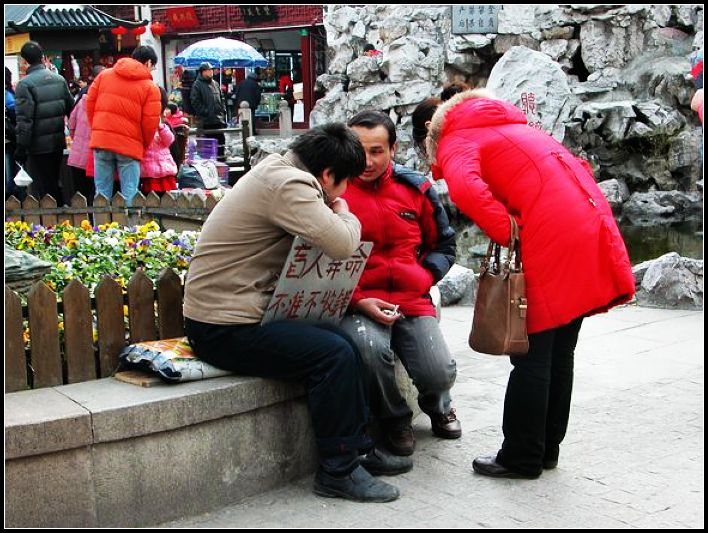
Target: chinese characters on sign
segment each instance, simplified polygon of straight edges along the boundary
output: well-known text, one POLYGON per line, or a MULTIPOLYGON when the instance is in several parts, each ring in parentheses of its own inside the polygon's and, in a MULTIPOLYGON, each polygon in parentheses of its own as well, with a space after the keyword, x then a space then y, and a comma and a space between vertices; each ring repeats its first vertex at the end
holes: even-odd
POLYGON ((196 14, 194 7, 190 6, 189 7, 167 8, 166 13, 168 20, 170 26, 175 29, 188 29, 196 27, 200 24, 196 14))
POLYGON ((520 98, 520 109, 526 114, 528 121, 528 125, 540 130, 543 129, 539 114, 536 105, 536 97, 535 93, 523 92, 520 98))
POLYGON ((503 7, 500 5, 452 5, 452 34, 458 34, 481 33, 497 33, 498 25, 498 11, 503 7))
POLYGON ((275 20, 277 17, 275 6, 261 5, 240 5, 240 10, 245 22, 247 23, 264 21, 275 20))
POLYGON ((277 320, 299 320, 312 322, 323 321, 338 323, 344 315, 371 251, 373 244, 369 242, 361 242, 356 252, 346 260, 335 260, 325 255, 323 251, 296 237, 294 241, 275 290, 262 321, 263 324, 277 320))

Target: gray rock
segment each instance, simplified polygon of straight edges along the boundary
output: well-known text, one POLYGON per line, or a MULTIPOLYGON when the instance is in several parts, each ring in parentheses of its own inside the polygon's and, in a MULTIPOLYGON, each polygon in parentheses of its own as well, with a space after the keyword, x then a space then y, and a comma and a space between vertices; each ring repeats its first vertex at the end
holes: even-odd
POLYGON ((703 208, 702 194, 697 192, 685 193, 678 191, 654 191, 645 193, 634 193, 622 207, 622 216, 627 218, 633 225, 646 226, 661 224, 671 224, 691 220, 702 220, 703 208))
POLYGON ((703 303, 703 260, 681 257, 674 251, 649 262, 640 264, 635 267, 639 288, 636 296, 638 304, 642 306, 675 309, 702 309, 703 303))
POLYGON ((597 184, 607 199, 612 209, 613 213, 617 214, 621 213, 622 205, 630 196, 629 189, 624 181, 615 179, 609 179, 597 184))
POLYGON ((628 19, 624 17, 617 17, 606 21, 596 20, 591 20, 582 24, 580 35, 582 59, 588 71, 592 73, 602 70, 608 67, 620 68, 642 52, 644 39, 643 30, 643 22, 636 19, 628 19))
POLYGON ((474 280, 474 273, 469 269, 455 263, 443 279, 438 282, 437 286, 440 292, 442 304, 444 306, 456 304, 463 296, 474 280))
POLYGON ((52 263, 40 259, 29 253, 19 250, 14 249, 6 244, 4 253, 5 265, 5 283, 11 289, 22 294, 27 294, 31 288, 36 282, 41 280, 52 269, 52 263))
POLYGON ((251 154, 251 167, 255 166, 268 156, 274 153, 282 154, 286 153, 290 145, 298 136, 294 136, 286 138, 271 138, 260 136, 262 137, 249 137, 247 140, 251 154))
POLYGON ((539 124, 542 129, 551 134, 559 141, 563 141, 565 134, 565 124, 570 118, 572 109, 577 103, 577 98, 572 94, 565 75, 559 65, 550 59, 547 55, 519 45, 510 49, 497 63, 491 71, 487 86, 500 97, 513 103, 525 111, 530 123, 539 124), (524 96, 533 95, 535 100, 533 108, 522 100, 524 96))

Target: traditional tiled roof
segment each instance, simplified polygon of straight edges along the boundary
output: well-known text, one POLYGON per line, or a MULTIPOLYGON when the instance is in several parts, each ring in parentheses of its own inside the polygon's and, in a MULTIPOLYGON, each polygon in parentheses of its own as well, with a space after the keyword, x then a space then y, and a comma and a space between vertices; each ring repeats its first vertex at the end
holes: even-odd
POLYGON ((5 5, 5 27, 20 31, 64 29, 103 29, 112 28, 120 25, 130 29, 139 26, 147 24, 147 21, 137 22, 118 19, 99 10, 89 5, 67 4, 59 5, 5 5))

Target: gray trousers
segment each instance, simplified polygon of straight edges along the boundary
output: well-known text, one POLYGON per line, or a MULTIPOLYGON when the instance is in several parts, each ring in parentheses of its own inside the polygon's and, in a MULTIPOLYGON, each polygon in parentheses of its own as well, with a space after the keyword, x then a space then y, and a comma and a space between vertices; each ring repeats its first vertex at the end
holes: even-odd
POLYGON ((395 379, 394 364, 396 356, 401 360, 419 393, 418 404, 427 415, 447 414, 451 406, 450 390, 456 379, 456 364, 448 348, 436 319, 432 317, 399 318, 390 328, 359 314, 347 314, 339 326, 352 337, 361 354, 369 389, 371 413, 385 424, 398 425, 410 424, 412 412, 401 394, 395 379))

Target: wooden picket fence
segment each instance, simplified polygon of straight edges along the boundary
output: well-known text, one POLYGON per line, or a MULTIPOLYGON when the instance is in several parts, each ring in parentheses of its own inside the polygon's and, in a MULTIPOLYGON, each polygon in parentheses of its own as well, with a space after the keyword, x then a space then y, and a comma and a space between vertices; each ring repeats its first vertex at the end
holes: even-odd
POLYGON ((57 201, 49 194, 39 200, 30 195, 22 202, 12 196, 5 201, 5 221, 24 221, 30 224, 55 225, 67 220, 72 226, 80 226, 82 220, 89 220, 92 224, 97 225, 115 222, 123 226, 130 226, 144 223, 155 219, 163 229, 199 229, 206 218, 219 201, 216 197, 183 191, 166 193, 161 197, 152 191, 147 197, 139 192, 134 198, 132 207, 126 207, 124 197, 119 192, 110 200, 102 195, 95 198, 92 206, 88 206, 86 198, 78 192, 71 199, 69 206, 57 207, 57 201))
POLYGON ((82 382, 112 375, 118 366, 118 355, 125 346, 137 342, 184 336, 182 309, 183 286, 180 278, 172 269, 163 269, 155 286, 142 270, 137 271, 128 283, 125 296, 119 284, 107 275, 96 287, 94 297, 90 297, 89 289, 77 280, 71 281, 59 298, 44 282, 37 282, 30 291, 24 307, 17 293, 5 286, 5 392, 82 382), (25 320, 29 329, 29 344, 25 340, 25 320), (125 324, 124 305, 127 305, 128 329, 125 324), (59 324, 63 320, 63 342, 59 324), (94 322, 98 338, 94 342, 94 322))

